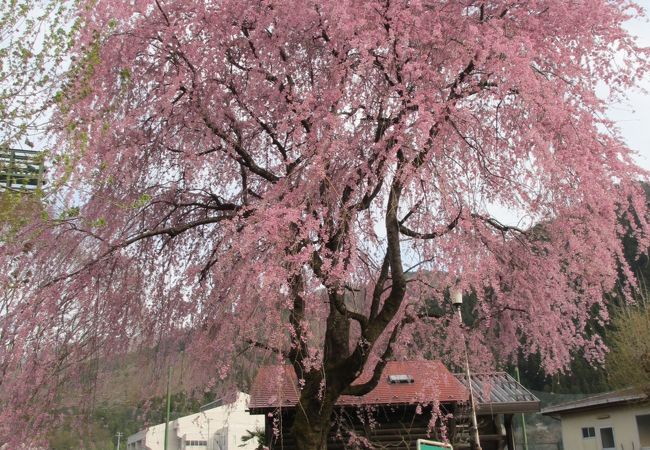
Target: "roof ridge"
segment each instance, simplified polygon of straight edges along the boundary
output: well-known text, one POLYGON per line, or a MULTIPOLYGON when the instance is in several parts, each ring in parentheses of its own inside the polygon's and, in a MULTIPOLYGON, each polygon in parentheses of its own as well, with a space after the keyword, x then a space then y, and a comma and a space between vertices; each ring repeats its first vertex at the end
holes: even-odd
POLYGON ((590 407, 597 408, 605 405, 638 400, 643 401, 649 399, 648 394, 644 392, 640 389, 635 387, 629 387, 620 389, 593 394, 580 399, 577 399, 548 406, 542 409, 542 414, 548 414, 567 411, 590 408, 590 407))

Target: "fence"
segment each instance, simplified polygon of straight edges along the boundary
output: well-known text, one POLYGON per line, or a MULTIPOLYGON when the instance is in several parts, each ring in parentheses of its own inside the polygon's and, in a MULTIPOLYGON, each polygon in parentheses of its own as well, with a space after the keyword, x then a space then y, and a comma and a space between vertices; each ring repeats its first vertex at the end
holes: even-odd
MULTIPOLYGON (((561 435, 561 426, 560 421, 551 417, 543 415, 539 412, 525 414, 527 432, 528 450, 563 450, 561 435)), ((586 397, 582 394, 556 394, 538 391, 530 391, 541 400, 541 406, 544 407, 552 404, 561 403, 586 397)), ((522 450, 525 448, 521 424, 521 416, 517 415, 514 430, 517 450, 522 450)))

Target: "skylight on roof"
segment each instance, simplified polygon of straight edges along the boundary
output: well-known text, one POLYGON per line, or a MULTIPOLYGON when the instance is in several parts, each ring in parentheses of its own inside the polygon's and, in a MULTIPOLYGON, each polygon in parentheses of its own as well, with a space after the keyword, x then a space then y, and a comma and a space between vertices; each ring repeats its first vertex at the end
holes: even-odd
POLYGON ((409 375, 401 374, 397 374, 395 375, 389 375, 388 378, 388 382, 391 384, 406 384, 413 383, 414 381, 413 377, 409 375))

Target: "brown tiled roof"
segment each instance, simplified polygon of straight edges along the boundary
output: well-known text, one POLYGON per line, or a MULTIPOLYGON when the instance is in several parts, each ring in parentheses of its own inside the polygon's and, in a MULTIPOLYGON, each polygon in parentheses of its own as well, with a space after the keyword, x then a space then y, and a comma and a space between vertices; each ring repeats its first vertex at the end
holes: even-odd
POLYGON ((568 413, 575 411, 601 408, 614 405, 647 401, 650 400, 647 394, 641 390, 636 388, 628 388, 620 390, 598 394, 581 399, 550 406, 542 409, 542 414, 548 415, 552 415, 568 413))
MULTIPOLYGON (((384 370, 380 381, 374 390, 363 396, 341 396, 336 405, 343 406, 403 404, 428 403, 435 401, 442 403, 460 402, 468 400, 468 392, 463 386, 445 366, 438 361, 410 361, 388 362, 384 370), (410 375, 413 379, 413 383, 390 383, 388 378, 392 375, 410 375)), ((280 407, 294 407, 297 403, 300 395, 298 382, 292 367, 287 366, 267 366, 260 369, 252 387, 249 408, 253 413, 280 407)), ((369 373, 359 379, 361 383, 371 377, 369 373)))

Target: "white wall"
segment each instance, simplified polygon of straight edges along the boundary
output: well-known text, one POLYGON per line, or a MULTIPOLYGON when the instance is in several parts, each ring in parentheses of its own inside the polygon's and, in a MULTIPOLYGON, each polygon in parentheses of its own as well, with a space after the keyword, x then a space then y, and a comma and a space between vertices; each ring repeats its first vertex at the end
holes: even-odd
MULTIPOLYGON (((244 443, 240 439, 245 435, 247 430, 264 429, 264 416, 250 415, 246 410, 248 406, 249 396, 243 393, 239 393, 235 402, 198 413, 182 417, 170 422, 169 429, 168 450, 254 450, 258 443, 254 440, 248 441, 244 447, 238 447, 244 443), (205 442, 208 445, 189 445, 197 442, 201 443, 205 442), (219 447, 226 443, 226 448, 219 447)), ((127 450, 164 450, 164 423, 140 431, 128 438, 127 450)))

